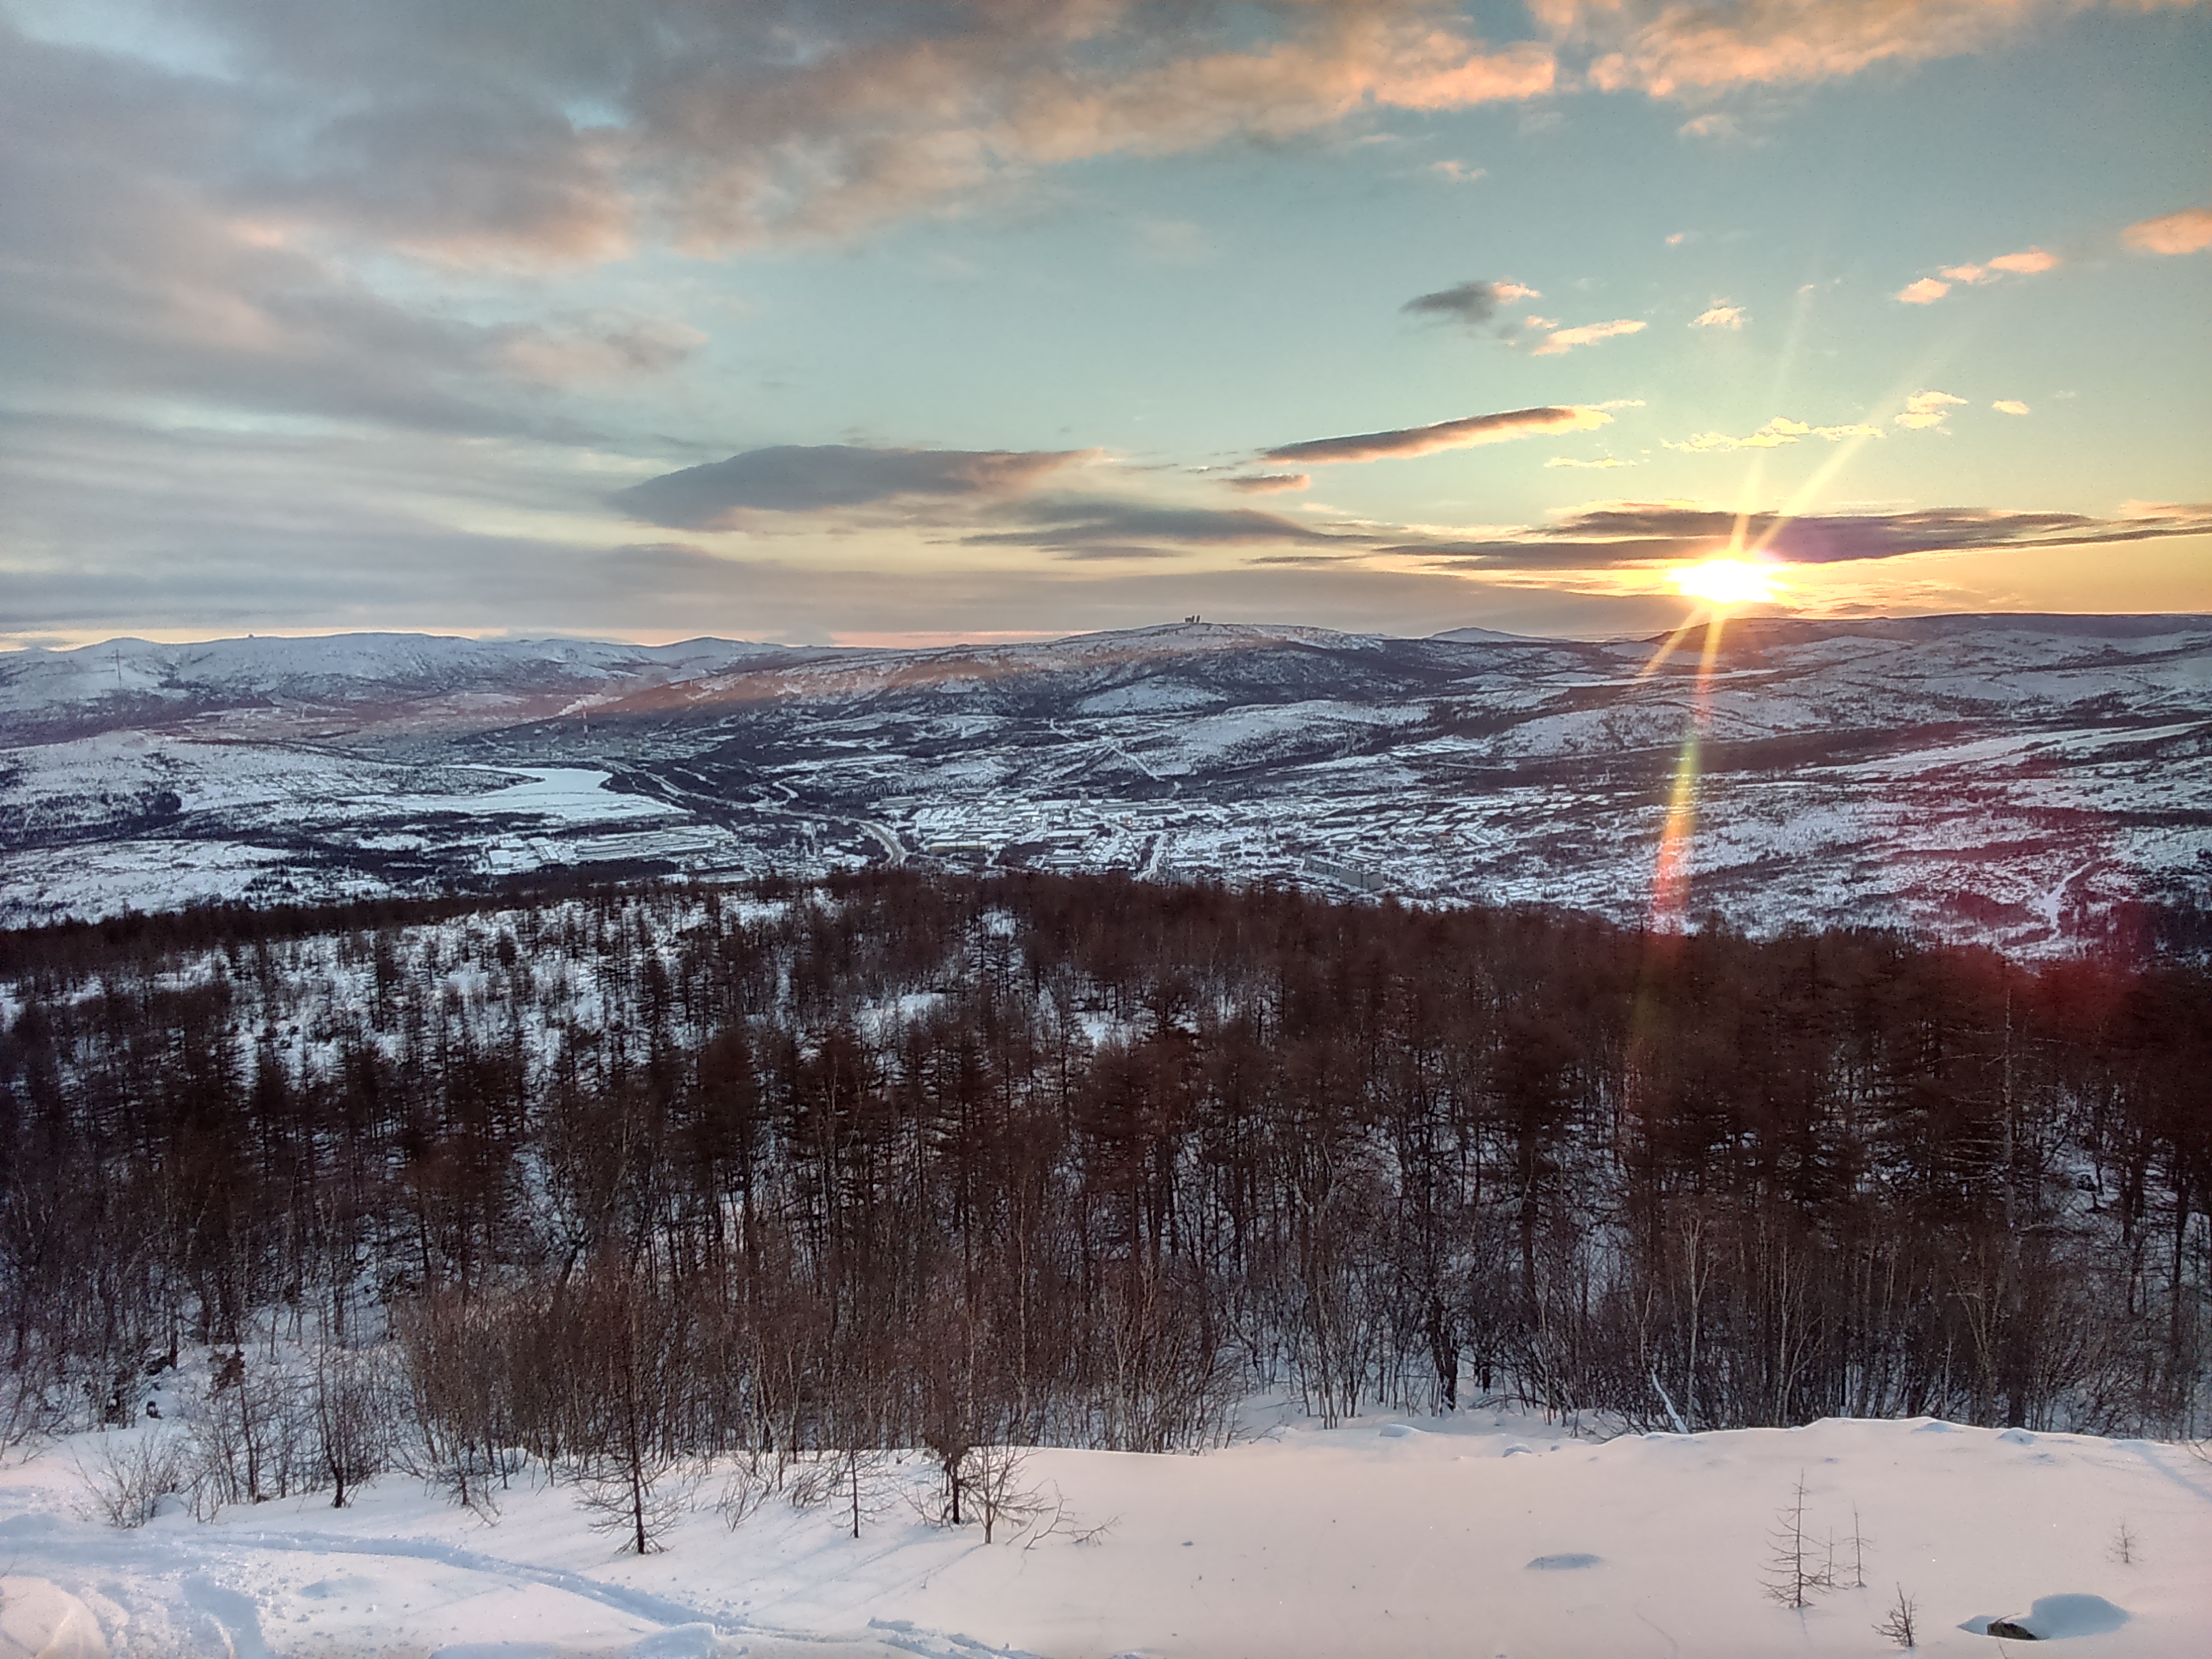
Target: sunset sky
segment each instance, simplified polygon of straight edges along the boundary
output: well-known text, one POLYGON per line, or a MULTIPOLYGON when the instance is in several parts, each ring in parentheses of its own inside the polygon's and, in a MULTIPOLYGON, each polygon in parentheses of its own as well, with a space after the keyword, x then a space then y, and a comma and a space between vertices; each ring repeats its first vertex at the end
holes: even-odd
POLYGON ((1779 561, 1778 603, 1804 612, 2212 609, 2212 6, 2043 0, 1530 0, 1530 4, 713 0, 0 0, 0 644, 371 628, 893 642, 1044 635, 1204 616, 1420 634, 1463 625, 1594 635, 1670 627, 1686 608, 1668 569, 1737 542, 1779 561))

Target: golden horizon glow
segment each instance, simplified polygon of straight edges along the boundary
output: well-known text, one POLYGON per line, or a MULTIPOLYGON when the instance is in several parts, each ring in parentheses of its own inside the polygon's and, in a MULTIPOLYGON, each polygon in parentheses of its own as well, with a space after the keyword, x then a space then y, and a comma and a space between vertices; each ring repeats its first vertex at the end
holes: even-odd
POLYGON ((1765 562, 1725 556, 1713 557, 1669 570, 1668 580, 1683 593, 1718 606, 1767 602, 1776 598, 1779 584, 1773 567, 1765 562))

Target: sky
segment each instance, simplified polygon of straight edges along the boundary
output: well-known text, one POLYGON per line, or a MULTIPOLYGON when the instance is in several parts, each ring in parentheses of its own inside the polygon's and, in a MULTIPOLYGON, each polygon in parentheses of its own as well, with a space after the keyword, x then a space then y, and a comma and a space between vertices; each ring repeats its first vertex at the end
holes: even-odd
POLYGON ((1670 628, 1684 613, 1679 570, 1717 554, 1768 564, 1772 609, 1809 615, 2212 610, 2212 6, 2185 0, 1550 0, 1454 6, 1417 0, 0 0, 0 646, 358 629, 921 645, 1209 618, 1422 634, 1463 626, 1594 637, 1670 628))

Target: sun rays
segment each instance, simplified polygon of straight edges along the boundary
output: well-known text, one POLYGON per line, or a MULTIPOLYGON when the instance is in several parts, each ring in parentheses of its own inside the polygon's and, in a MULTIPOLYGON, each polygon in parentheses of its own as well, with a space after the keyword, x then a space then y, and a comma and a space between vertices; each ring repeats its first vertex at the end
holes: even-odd
POLYGON ((1686 596, 1701 599, 1715 606, 1769 602, 1778 595, 1778 581, 1773 568, 1764 562, 1729 556, 1715 556, 1668 572, 1668 580, 1686 596))

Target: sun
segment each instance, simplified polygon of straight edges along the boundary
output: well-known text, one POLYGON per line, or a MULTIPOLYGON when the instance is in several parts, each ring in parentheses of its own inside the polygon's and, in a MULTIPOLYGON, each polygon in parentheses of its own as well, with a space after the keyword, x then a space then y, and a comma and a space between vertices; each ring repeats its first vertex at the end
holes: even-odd
POLYGON ((1769 601, 1775 597, 1778 581, 1770 565, 1739 558, 1721 556, 1677 568, 1668 572, 1669 580, 1685 594, 1720 606, 1769 601))

